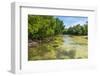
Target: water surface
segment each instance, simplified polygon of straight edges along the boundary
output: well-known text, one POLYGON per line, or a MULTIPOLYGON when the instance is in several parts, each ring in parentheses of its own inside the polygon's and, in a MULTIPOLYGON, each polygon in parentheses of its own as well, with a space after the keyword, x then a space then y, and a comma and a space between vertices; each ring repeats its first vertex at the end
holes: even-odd
POLYGON ((45 60, 60 59, 81 59, 88 58, 88 43, 87 36, 78 36, 66 35, 63 35, 55 37, 54 41, 46 42, 47 41, 40 43, 42 44, 38 44, 38 46, 33 47, 29 47, 28 50, 28 59, 31 60, 45 60))

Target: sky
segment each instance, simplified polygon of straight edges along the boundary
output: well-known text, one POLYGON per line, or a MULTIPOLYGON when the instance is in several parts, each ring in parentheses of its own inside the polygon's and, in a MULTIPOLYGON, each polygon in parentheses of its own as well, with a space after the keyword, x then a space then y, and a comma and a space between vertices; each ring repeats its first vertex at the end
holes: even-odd
POLYGON ((84 17, 76 16, 55 16, 64 22, 65 28, 67 28, 71 26, 77 25, 78 24, 82 25, 86 23, 88 21, 88 17, 84 17))

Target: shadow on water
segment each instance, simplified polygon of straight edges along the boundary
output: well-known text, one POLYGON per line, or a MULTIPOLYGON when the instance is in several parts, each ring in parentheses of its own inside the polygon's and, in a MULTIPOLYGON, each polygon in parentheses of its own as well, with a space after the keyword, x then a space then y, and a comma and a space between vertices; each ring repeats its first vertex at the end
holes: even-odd
POLYGON ((74 59, 76 54, 76 51, 72 49, 72 50, 67 51, 65 50, 61 50, 61 49, 57 51, 57 57, 58 59, 62 59, 67 58, 74 59))

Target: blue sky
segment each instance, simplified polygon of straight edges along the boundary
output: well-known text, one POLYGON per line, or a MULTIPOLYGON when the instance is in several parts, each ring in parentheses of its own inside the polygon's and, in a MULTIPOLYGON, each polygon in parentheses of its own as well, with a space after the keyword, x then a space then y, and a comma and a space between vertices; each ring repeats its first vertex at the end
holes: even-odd
POLYGON ((67 28, 71 26, 73 26, 77 24, 83 25, 84 24, 88 21, 88 17, 84 17, 76 16, 55 16, 64 22, 65 28, 67 28))

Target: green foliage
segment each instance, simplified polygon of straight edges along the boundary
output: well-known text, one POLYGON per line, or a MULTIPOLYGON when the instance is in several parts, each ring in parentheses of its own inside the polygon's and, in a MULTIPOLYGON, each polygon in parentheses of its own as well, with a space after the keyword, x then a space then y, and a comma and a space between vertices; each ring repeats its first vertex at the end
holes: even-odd
POLYGON ((87 23, 83 25, 78 24, 75 26, 64 29, 63 34, 67 34, 76 35, 87 35, 88 33, 88 27, 87 23))
POLYGON ((47 37, 49 37, 60 34, 62 33, 64 28, 63 21, 59 20, 59 19, 52 16, 48 16, 36 15, 28 15, 28 35, 29 39, 30 39, 34 40, 32 39, 42 40, 47 37))

